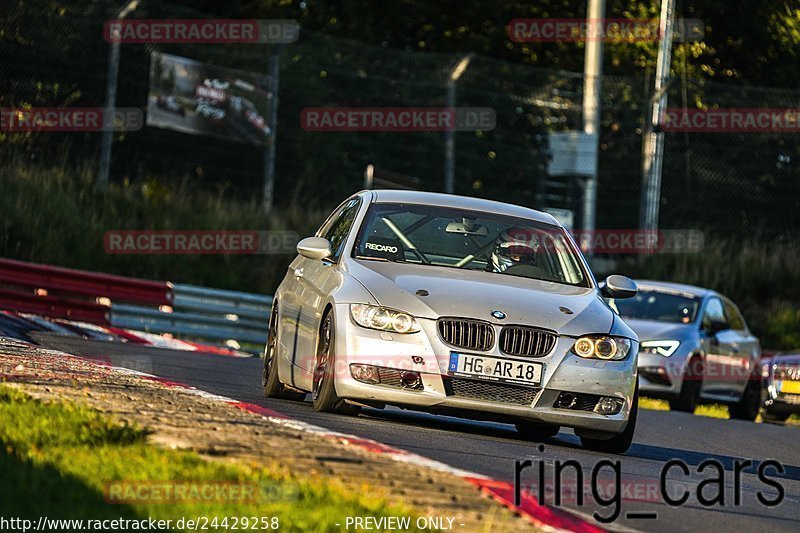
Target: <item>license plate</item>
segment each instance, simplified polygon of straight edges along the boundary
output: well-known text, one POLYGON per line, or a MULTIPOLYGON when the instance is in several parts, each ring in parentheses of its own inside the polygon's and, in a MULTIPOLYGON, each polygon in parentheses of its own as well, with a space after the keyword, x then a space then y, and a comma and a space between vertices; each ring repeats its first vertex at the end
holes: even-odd
POLYGON ((780 389, 780 393, 791 394, 800 394, 800 381, 782 381, 780 389))
POLYGON ((512 359, 500 358, 451 352, 448 374, 452 376, 475 378, 483 380, 533 386, 541 385, 544 364, 512 359))

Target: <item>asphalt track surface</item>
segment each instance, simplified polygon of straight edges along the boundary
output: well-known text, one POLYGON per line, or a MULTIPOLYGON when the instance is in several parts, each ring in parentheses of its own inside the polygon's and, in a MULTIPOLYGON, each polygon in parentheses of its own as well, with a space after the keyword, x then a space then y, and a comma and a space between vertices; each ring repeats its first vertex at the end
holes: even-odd
MULTIPOLYGON (((624 456, 608 456, 581 449, 577 437, 565 429, 556 437, 539 443, 522 440, 511 425, 457 419, 389 408, 382 410, 366 409, 356 418, 315 412, 308 397, 304 403, 263 398, 261 386, 261 359, 231 357, 70 338, 47 344, 54 348, 152 374, 245 402, 252 402, 315 425, 368 438, 458 467, 514 483, 516 460, 532 459, 533 467, 521 473, 523 484, 536 483, 540 464, 544 466, 546 485, 552 485, 554 463, 575 459, 582 467, 587 498, 581 507, 567 494, 562 506, 590 520, 593 511, 607 517, 617 506, 612 504, 601 506, 592 503, 590 482, 595 465, 603 459, 620 460, 622 495, 619 520, 605 526, 613 530, 671 531, 800 531, 800 428, 708 418, 681 413, 641 410, 633 445, 624 456), (700 472, 698 467, 709 458, 724 466, 724 505, 703 506, 695 496, 700 489, 711 498, 720 491, 717 485, 701 487, 702 482, 719 476, 713 466, 700 472), (672 507, 664 503, 658 489, 662 468, 670 459, 680 459, 690 468, 687 476, 677 468, 669 470, 667 492, 676 499, 686 490, 692 495, 682 506, 672 507), (757 492, 772 500, 778 498, 778 490, 758 479, 757 466, 770 458, 782 464, 783 475, 770 468, 766 474, 784 488, 783 503, 769 508, 758 501, 757 492), (735 505, 735 462, 749 460, 755 464, 741 473, 740 505, 735 505), (656 513, 656 518, 634 516, 630 513, 656 513)), ((606 498, 616 494, 613 476, 601 475, 600 496, 606 498)), ((576 485, 574 476, 564 475, 565 494, 576 485)), ((553 504, 553 494, 546 494, 546 503, 553 504)))

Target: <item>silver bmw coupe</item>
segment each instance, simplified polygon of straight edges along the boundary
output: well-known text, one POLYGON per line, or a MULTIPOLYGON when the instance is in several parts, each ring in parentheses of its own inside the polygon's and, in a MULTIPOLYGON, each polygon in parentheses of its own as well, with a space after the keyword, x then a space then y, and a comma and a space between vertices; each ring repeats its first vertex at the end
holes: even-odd
POLYGON ((562 426, 573 428, 585 448, 612 453, 625 453, 632 441, 637 415, 637 336, 602 298, 630 298, 637 293, 636 283, 622 276, 610 276, 600 289, 572 236, 550 215, 530 209, 481 199, 415 191, 373 190, 359 192, 342 203, 328 218, 314 236, 301 240, 297 246, 298 254, 275 294, 264 358, 263 385, 266 396, 300 400, 310 391, 316 411, 356 415, 363 406, 382 408, 388 405, 429 412, 512 423, 525 438, 537 439, 555 436, 562 426))

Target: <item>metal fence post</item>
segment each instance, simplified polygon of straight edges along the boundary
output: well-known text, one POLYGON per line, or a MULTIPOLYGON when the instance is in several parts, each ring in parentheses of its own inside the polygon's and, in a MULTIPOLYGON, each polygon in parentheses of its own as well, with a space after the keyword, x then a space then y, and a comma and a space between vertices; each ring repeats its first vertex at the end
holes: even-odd
POLYGON ((658 53, 655 86, 655 95, 651 103, 650 115, 644 139, 643 156, 643 183, 641 200, 640 229, 650 231, 658 230, 659 208, 661 193, 661 183, 664 149, 664 133, 656 129, 663 123, 663 117, 666 111, 669 82, 672 46, 674 6, 674 0, 662 0, 662 8, 660 24, 660 32, 661 40, 658 53))
MULTIPOLYGON (((592 255, 591 238, 596 226, 597 183, 598 179, 599 138, 601 122, 602 106, 601 96, 602 92, 603 58, 604 43, 601 36, 586 39, 584 74, 583 110, 584 132, 592 140, 590 157, 594 160, 594 171, 585 181, 582 215, 582 227, 589 239, 589 245, 586 249, 587 255, 592 255)), ((605 26, 606 0, 589 0, 587 11, 587 25, 589 29, 589 35, 600 36, 604 33, 600 30, 605 26)))
MULTIPOLYGON (((455 129, 448 129, 445 133, 445 139, 444 192, 452 195, 454 191, 455 151, 455 129)), ((454 80, 451 78, 447 81, 446 104, 446 108, 450 110, 454 109, 456 104, 456 89, 454 80)))
MULTIPOLYGON (((452 128, 445 131, 445 141, 444 192, 450 194, 454 194, 455 154, 455 129, 452 128)), ((456 95, 456 83, 468 66, 472 56, 469 55, 461 59, 451 72, 447 81, 446 100, 446 108, 452 112, 455 119, 456 95)))
POLYGON ((277 125, 278 121, 278 105, 281 45, 277 45, 273 48, 270 60, 270 83, 271 103, 269 113, 269 120, 270 134, 267 140, 267 148, 265 156, 264 171, 263 198, 263 208, 265 212, 270 212, 273 206, 274 198, 274 191, 276 148, 277 125))
MULTIPOLYGON (((105 187, 108 183, 109 179, 113 138, 113 127, 109 127, 107 120, 113 120, 113 115, 116 103, 116 95, 118 82, 120 51, 120 41, 111 36, 113 40, 109 53, 109 63, 106 88, 106 98, 104 110, 104 128, 102 132, 97 182, 100 187, 105 187)), ((116 14, 117 21, 125 19, 129 13, 137 7, 139 0, 132 0, 116 14)))

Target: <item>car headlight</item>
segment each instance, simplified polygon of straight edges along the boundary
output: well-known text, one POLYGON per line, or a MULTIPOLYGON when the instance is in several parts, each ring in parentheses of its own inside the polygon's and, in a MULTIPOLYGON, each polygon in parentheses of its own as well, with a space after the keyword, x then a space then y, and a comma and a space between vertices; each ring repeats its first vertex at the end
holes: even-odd
POLYGON ((628 339, 620 337, 604 336, 585 336, 578 339, 573 346, 572 352, 580 357, 590 359, 613 360, 622 360, 626 358, 632 346, 632 342, 628 339))
POLYGON ((656 341, 645 341, 641 343, 642 350, 652 353, 656 353, 665 357, 670 357, 677 350, 680 345, 680 342, 676 340, 660 340, 656 341))
POLYGON ((351 315, 356 323, 363 327, 373 329, 393 332, 402 334, 418 332, 420 328, 415 318, 407 313, 391 309, 385 307, 363 304, 352 304, 350 307, 351 315))

